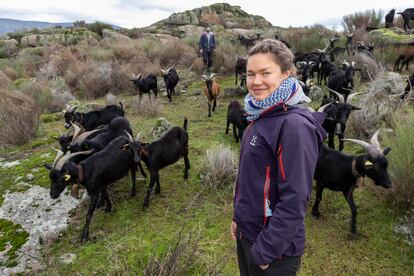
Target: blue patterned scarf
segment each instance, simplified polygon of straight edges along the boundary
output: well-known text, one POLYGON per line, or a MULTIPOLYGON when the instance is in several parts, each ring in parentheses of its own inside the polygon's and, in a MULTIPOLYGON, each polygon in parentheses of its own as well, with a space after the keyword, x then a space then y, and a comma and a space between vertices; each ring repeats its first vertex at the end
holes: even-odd
POLYGON ((307 103, 312 102, 304 93, 297 79, 293 77, 289 77, 281 83, 281 84, 271 95, 264 99, 260 101, 255 100, 250 94, 251 93, 247 94, 244 100, 244 106, 246 111, 248 115, 246 120, 252 121, 258 119, 261 113, 273 106, 278 105, 284 104, 289 105, 294 105, 302 102, 307 103))

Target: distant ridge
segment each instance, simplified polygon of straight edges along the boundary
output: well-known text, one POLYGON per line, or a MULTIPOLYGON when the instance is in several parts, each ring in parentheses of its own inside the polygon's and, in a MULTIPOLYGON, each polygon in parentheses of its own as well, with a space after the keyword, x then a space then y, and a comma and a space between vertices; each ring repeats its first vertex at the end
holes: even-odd
POLYGON ((55 23, 36 21, 28 21, 20 20, 5 18, 0 18, 0 35, 3 35, 10 32, 14 32, 26 29, 27 30, 34 28, 43 29, 53 27, 57 25, 64 27, 69 27, 73 26, 73 23, 55 23))
MULTIPOLYGON (((54 23, 38 21, 29 21, 13 19, 5 18, 0 18, 0 35, 3 35, 10 32, 14 32, 22 30, 29 30, 33 28, 42 29, 50 28, 55 26, 58 25, 63 27, 64 28, 73 26, 73 23, 54 23)), ((121 27, 114 25, 113 26, 114 29, 118 29, 121 27)))

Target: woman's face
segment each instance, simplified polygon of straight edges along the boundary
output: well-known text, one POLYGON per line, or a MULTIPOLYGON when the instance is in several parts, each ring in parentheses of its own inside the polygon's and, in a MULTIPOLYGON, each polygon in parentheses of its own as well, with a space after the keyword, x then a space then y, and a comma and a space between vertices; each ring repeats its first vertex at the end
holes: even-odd
POLYGON ((280 85, 284 80, 288 78, 289 74, 288 72, 282 72, 280 67, 274 60, 272 54, 268 53, 264 54, 262 53, 258 53, 253 55, 248 58, 247 67, 247 87, 251 96, 256 100, 260 101, 263 100, 272 94, 280 85))

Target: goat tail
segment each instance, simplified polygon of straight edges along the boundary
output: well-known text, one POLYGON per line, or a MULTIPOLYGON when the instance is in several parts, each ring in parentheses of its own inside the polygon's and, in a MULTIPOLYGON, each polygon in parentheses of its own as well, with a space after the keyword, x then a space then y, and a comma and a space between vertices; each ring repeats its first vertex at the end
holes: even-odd
POLYGON ((124 110, 124 106, 123 106, 122 102, 119 102, 119 104, 122 110, 124 110))
POLYGON ((186 117, 185 117, 184 121, 184 125, 183 126, 184 130, 188 131, 187 130, 188 121, 186 117))

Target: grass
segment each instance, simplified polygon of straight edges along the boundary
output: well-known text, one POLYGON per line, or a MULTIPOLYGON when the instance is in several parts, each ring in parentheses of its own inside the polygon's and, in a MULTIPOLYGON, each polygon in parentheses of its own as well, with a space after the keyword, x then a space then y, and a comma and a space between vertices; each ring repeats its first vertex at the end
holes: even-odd
MULTIPOLYGON (((232 190, 219 196, 201 184, 200 173, 207 150, 218 144, 225 144, 238 153, 240 145, 235 143, 231 133, 225 135, 227 104, 234 99, 222 97, 218 102, 218 106, 211 118, 207 118, 207 101, 203 94, 194 97, 194 90, 202 88, 202 81, 196 81, 190 85, 188 93, 173 97, 173 103, 168 103, 166 97, 160 99, 165 108, 163 116, 173 125, 182 126, 184 117, 188 118, 191 169, 188 181, 183 179, 184 164, 183 159, 160 171, 161 194, 151 197, 149 209, 143 211, 142 206, 148 180, 137 180, 138 193, 136 198, 129 198, 130 178, 126 177, 110 187, 109 194, 113 203, 113 211, 108 214, 99 209, 94 214, 90 228, 91 241, 82 244, 78 241, 85 222, 87 206, 81 206, 72 213, 70 225, 59 240, 43 251, 48 266, 42 273, 49 275, 97 274, 102 275, 143 275, 149 261, 155 259, 162 260, 173 247, 181 233, 182 240, 187 240, 189 233, 197 232, 197 246, 192 247, 195 261, 191 263, 190 275, 214 274, 212 268, 220 267, 220 275, 238 275, 235 245, 228 232, 233 210, 232 190), (77 256, 72 264, 63 264, 59 257, 66 253, 72 253, 77 256)), ((305 253, 299 275, 406 275, 413 271, 414 250, 393 233, 393 226, 403 213, 400 208, 389 203, 379 187, 375 187, 366 180, 364 185, 355 191, 355 200, 358 207, 357 227, 361 235, 357 238, 351 238, 349 234, 350 209, 341 194, 326 190, 320 208, 322 216, 320 220, 315 220, 309 214, 306 219, 307 238, 305 253)), ((34 168, 40 168, 32 182, 44 187, 48 186, 47 171, 41 168, 43 162, 53 162, 54 153, 50 148, 51 144, 57 148, 57 141, 48 138, 63 129, 63 120, 42 120, 34 143, 22 147, 10 148, 7 157, 11 159, 24 159, 20 165, 7 170, 0 169, 0 194, 7 190, 15 191, 15 177, 28 174, 34 168), (43 157, 48 152, 51 156, 43 157)), ((145 118, 140 115, 134 115, 127 104, 126 115, 135 134, 142 130, 141 138, 145 142, 152 141, 151 130, 158 118, 145 118)), ((234 77, 219 77, 222 88, 233 85, 234 77)), ((118 95, 124 103, 131 103, 133 96, 118 95)), ((345 152, 354 152, 360 148, 346 144, 345 152)), ((0 156, 6 156, 6 151, 2 150, 0 156)), ((309 207, 314 202, 312 197, 309 207)))

